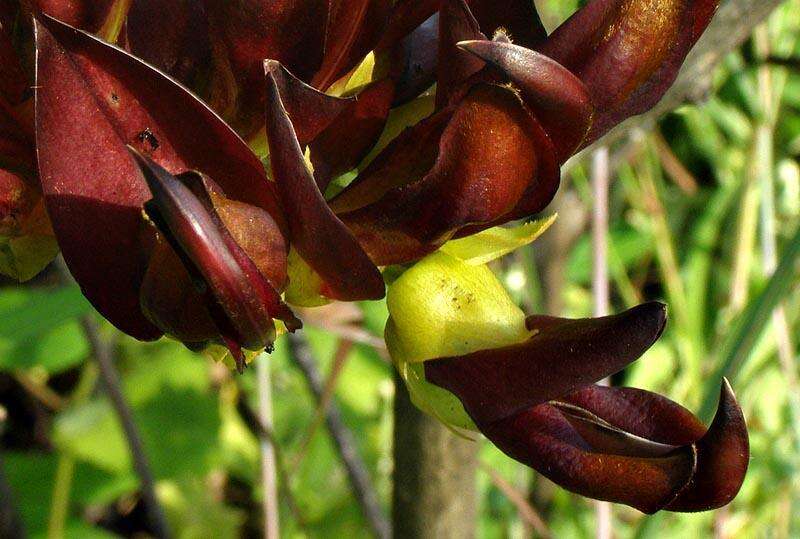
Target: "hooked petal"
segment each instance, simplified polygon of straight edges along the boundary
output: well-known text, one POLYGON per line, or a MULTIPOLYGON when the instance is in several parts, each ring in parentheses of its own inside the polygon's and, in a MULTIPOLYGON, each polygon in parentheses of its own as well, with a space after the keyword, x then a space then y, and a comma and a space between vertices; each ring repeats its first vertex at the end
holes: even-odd
POLYGON ((409 262, 435 250, 462 228, 472 225, 479 230, 508 220, 507 216, 523 205, 540 209, 542 200, 549 202, 558 183, 558 171, 551 166, 552 147, 538 124, 511 90, 495 85, 477 84, 454 109, 442 111, 403 135, 365 170, 364 179, 358 180, 331 204, 378 265, 409 262), (438 140, 438 156, 429 141, 425 146, 414 140, 414 132, 422 133, 430 141, 438 140), (369 201, 367 205, 357 208, 351 203, 369 201), (417 155, 409 152, 417 148, 421 150, 417 155))
POLYGON ((161 334, 139 311, 139 289, 146 265, 146 240, 140 241, 142 234, 147 238, 152 233, 142 226, 141 207, 150 197, 146 182, 124 145, 132 144, 174 175, 194 168, 215 177, 229 197, 264 209, 283 227, 273 183, 268 181, 262 165, 241 139, 203 103, 165 75, 119 49, 44 15, 35 22, 37 46, 37 144, 41 181, 53 227, 71 271, 94 306, 123 331, 141 339, 156 338, 161 334), (84 254, 92 251, 91 259, 84 254))
POLYGON ((267 101, 267 136, 270 149, 270 162, 280 197, 288 218, 291 243, 309 264, 323 279, 331 297, 344 300, 377 299, 383 297, 385 290, 382 275, 350 232, 334 214, 328 206, 306 164, 293 127, 281 100, 275 74, 280 68, 277 62, 267 60, 265 64, 267 101))
POLYGON ((656 104, 674 81, 686 56, 707 26, 719 4, 719 0, 592 0, 552 33, 538 50, 576 74, 587 85, 597 111, 591 133, 584 142, 585 146, 596 140, 617 124, 631 116, 644 112, 656 104))
POLYGON ((458 46, 500 69, 504 73, 519 87, 527 103, 556 146, 559 161, 563 162, 574 153, 587 136, 591 127, 594 109, 588 90, 582 81, 561 65, 540 53, 507 42, 480 40, 460 42, 458 46))
POLYGON ((664 507, 690 480, 695 468, 696 457, 692 446, 679 447, 661 454, 626 452, 616 454, 597 451, 560 409, 548 404, 541 404, 488 424, 477 423, 486 436, 504 452, 513 458, 535 469, 556 483, 583 496, 630 505, 646 513, 652 513, 664 507))
POLYGON ((611 387, 592 385, 558 398, 559 402, 569 403, 588 411, 614 426, 635 435, 664 444, 676 445, 686 445, 696 442, 705 434, 706 428, 692 413, 680 405, 661 395, 640 389, 624 387, 611 387))
POLYGON ((300 326, 299 322, 283 303, 278 293, 233 238, 214 208, 207 190, 208 183, 198 174, 183 179, 194 183, 192 189, 151 160, 132 149, 132 154, 143 173, 153 197, 146 207, 147 212, 187 265, 189 272, 201 277, 216 303, 207 307, 223 338, 230 339, 241 347, 255 350, 270 345, 275 337, 273 318, 283 319, 291 330, 300 326), (215 307, 219 308, 225 319, 220 319, 215 307), (202 194, 205 201, 198 197, 197 192, 202 194))
POLYGON ((696 442, 697 456, 697 470, 688 486, 667 506, 668 510, 686 512, 704 511, 724 506, 734 498, 742 486, 749 463, 749 440, 743 413, 727 380, 723 379, 718 410, 706 434, 696 442))
POLYGON ((426 379, 448 390, 460 398, 470 416, 479 424, 486 424, 509 416, 593 383, 617 372, 640 357, 660 336, 666 321, 666 308, 662 303, 650 302, 633 308, 621 314, 600 318, 571 320, 548 317, 530 317, 527 328, 538 330, 532 337, 520 344, 477 352, 467 355, 430 361, 425 364, 426 379))

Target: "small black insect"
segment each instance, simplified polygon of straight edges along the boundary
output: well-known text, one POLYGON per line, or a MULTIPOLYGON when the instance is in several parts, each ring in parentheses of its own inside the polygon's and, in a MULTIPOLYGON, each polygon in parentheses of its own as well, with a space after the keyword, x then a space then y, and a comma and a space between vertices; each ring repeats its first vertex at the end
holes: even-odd
POLYGON ((150 146, 152 151, 156 150, 160 145, 159 141, 149 128, 146 128, 136 136, 141 143, 147 142, 150 146))

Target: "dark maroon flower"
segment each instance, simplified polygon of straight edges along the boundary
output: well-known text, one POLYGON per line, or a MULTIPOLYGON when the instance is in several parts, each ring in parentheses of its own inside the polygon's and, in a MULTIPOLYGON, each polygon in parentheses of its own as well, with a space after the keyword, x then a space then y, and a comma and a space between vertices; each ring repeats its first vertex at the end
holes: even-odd
MULTIPOLYGON (((423 69, 435 68, 437 75, 437 111, 393 141, 331 204, 377 265, 413 261, 439 248, 445 241, 539 212, 548 204, 559 187, 559 164, 625 118, 651 108, 671 84, 686 54, 708 23, 717 5, 716 0, 697 2, 666 0, 659 2, 594 0, 546 38, 536 17, 530 16, 527 32, 515 17, 524 10, 515 2, 502 3, 509 7, 492 12, 478 2, 443 0, 438 15, 437 57, 433 60, 425 48, 411 46, 420 56, 409 61, 423 69), (514 36, 497 28, 517 28, 521 46, 513 43, 514 36)), ((388 30, 416 25, 434 10, 433 2, 419 4, 399 3, 388 30)), ((429 20, 408 38, 433 43, 429 20)), ((419 87, 419 73, 411 86, 419 87)))
POLYGON ((154 339, 166 332, 195 348, 211 341, 226 344, 242 364, 241 348, 257 349, 270 345, 274 337, 273 318, 283 320, 291 330, 299 325, 278 296, 286 283, 286 225, 273 183, 269 181, 260 162, 239 137, 197 98, 156 70, 96 38, 46 17, 36 21, 37 66, 36 121, 39 170, 48 212, 68 266, 85 293, 99 311, 122 330, 140 339, 154 339), (159 233, 144 218, 145 206, 159 233))
POLYGON ((708 429, 689 411, 662 396, 642 390, 592 385, 636 360, 661 334, 666 320, 664 305, 650 302, 619 315, 596 319, 570 320, 539 316, 529 317, 527 327, 536 332, 522 344, 482 351, 460 357, 425 362, 426 379, 456 394, 479 429, 506 454, 530 466, 562 486, 584 496, 631 505, 647 514, 663 509, 675 511, 703 511, 723 506, 732 500, 743 482, 749 459, 749 444, 743 415, 726 380, 723 384, 717 414, 708 429))

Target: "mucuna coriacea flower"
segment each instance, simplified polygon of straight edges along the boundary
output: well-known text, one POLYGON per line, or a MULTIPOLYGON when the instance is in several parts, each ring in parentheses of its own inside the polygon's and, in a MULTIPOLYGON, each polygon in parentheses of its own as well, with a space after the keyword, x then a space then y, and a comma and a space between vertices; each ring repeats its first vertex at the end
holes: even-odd
POLYGON ((646 512, 705 510, 728 503, 739 489, 747 466, 747 435, 741 411, 725 381, 716 418, 708 428, 682 407, 658 395, 633 389, 600 387, 594 383, 637 359, 659 336, 666 322, 665 306, 651 302, 610 318, 576 320, 522 315, 482 263, 532 241, 545 224, 500 227, 543 211, 558 190, 561 164, 625 119, 650 109, 672 84, 684 59, 713 17, 718 0, 592 0, 549 35, 530 0, 241 0, 0 0, 0 237, 4 246, 0 270, 22 280, 31 277, 53 257, 53 235, 74 278, 96 309, 120 330, 143 341, 170 335, 193 349, 226 346, 241 371, 246 363, 245 350, 269 349, 279 332, 302 327, 290 306, 377 299, 386 294, 382 268, 393 266, 386 340, 417 404, 456 428, 481 431, 503 451, 581 495, 626 503, 646 512))

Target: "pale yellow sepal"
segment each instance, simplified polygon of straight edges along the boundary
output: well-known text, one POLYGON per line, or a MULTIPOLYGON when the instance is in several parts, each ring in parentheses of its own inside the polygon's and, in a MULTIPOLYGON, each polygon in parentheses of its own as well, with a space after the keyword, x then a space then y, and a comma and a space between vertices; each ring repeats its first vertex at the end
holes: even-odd
POLYGON ((326 93, 337 97, 346 96, 356 93, 368 84, 376 80, 376 60, 374 52, 370 52, 358 66, 349 73, 331 85, 328 89, 326 93))
POLYGON ((0 237, 0 273, 22 282, 28 281, 37 275, 55 258, 59 251, 58 245, 53 235, 27 235, 25 236, 6 238, 0 237))
POLYGON ((289 279, 289 283, 285 291, 284 297, 286 302, 292 305, 300 307, 316 307, 327 305, 331 300, 321 295, 320 291, 323 283, 321 277, 303 259, 293 247, 287 258, 287 268, 289 279))
POLYGON ((497 259, 533 242, 547 230, 557 218, 557 214, 512 228, 494 227, 471 236, 449 241, 443 246, 441 250, 471 265, 482 265, 497 259))
POLYGON ((456 430, 475 430, 475 426, 455 396, 425 380, 423 362, 431 359, 463 355, 481 350, 501 347, 522 342, 532 334, 525 328, 525 314, 513 301, 489 268, 483 265, 472 265, 441 251, 427 257, 405 272, 388 288, 387 301, 390 316, 385 331, 385 338, 391 357, 407 385, 413 401, 418 407, 456 430))

